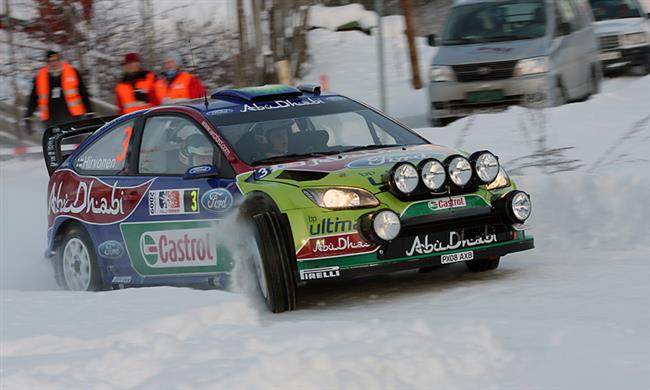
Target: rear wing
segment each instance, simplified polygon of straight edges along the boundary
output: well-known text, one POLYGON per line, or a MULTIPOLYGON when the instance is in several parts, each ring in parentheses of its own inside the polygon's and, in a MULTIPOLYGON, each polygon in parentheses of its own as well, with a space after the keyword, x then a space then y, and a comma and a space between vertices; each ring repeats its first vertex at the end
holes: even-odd
POLYGON ((59 124, 59 125, 47 128, 43 135, 42 143, 44 159, 50 177, 53 173, 79 145, 85 139, 104 125, 118 116, 106 116, 69 123, 59 124))

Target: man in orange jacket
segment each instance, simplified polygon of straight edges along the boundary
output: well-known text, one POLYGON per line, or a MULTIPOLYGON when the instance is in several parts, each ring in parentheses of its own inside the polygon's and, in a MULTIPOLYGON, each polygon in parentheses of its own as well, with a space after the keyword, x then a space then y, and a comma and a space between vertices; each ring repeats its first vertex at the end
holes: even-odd
POLYGON ((177 52, 167 52, 164 58, 164 77, 158 80, 155 87, 157 99, 163 104, 173 104, 181 101, 203 97, 205 93, 205 89, 200 80, 196 77, 187 72, 180 70, 182 63, 182 58, 177 52))
POLYGON ((62 61, 59 52, 49 50, 46 55, 47 65, 39 70, 34 80, 31 94, 27 104, 24 121, 28 131, 31 133, 31 117, 38 108, 40 120, 48 127, 63 123, 76 121, 93 115, 90 96, 80 75, 70 64, 62 61))
POLYGON ((160 103, 156 96, 154 89, 156 80, 154 73, 141 68, 140 59, 138 53, 129 53, 124 57, 122 78, 117 84, 115 90, 118 109, 118 114, 122 115, 143 109, 158 106, 160 103))

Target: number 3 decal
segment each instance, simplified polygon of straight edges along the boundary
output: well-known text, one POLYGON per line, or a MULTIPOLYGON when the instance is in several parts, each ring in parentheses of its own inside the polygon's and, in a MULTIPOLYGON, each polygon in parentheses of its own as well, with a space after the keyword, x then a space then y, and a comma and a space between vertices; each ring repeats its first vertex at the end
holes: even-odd
POLYGON ((191 194, 191 202, 192 202, 191 206, 191 210, 193 211, 197 211, 198 209, 197 197, 198 193, 197 191, 192 191, 191 194))
POLYGON ((128 149, 129 143, 132 133, 132 128, 133 127, 129 126, 124 129, 123 134, 125 135, 125 139, 122 143, 123 148, 121 153, 116 154, 116 160, 119 161, 123 161, 125 158, 128 149))

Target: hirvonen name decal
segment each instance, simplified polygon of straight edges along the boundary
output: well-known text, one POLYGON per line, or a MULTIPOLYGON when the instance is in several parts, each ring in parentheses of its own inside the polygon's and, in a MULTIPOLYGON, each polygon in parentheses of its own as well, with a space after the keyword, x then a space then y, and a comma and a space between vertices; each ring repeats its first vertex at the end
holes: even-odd
POLYGON ((323 104, 324 102, 320 99, 315 99, 310 97, 305 99, 297 101, 283 100, 276 100, 270 103, 262 104, 245 104, 240 111, 241 113, 250 112, 257 112, 261 111, 294 107, 313 105, 323 104))

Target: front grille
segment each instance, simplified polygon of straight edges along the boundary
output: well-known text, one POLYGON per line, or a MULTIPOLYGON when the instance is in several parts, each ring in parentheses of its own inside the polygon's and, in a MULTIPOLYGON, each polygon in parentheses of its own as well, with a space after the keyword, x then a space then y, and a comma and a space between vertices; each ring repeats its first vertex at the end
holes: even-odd
POLYGON ((463 110, 461 109, 477 110, 493 108, 498 108, 500 107, 504 109, 508 107, 513 105, 517 105, 521 104, 524 96, 522 95, 514 95, 510 96, 506 96, 499 100, 483 102, 472 102, 465 100, 454 100, 450 101, 447 105, 448 108, 454 110, 463 110))
POLYGON ((462 82, 504 79, 512 77, 517 61, 501 61, 499 62, 494 62, 475 64, 453 65, 452 67, 456 75, 457 80, 462 82))
POLYGON ((611 36, 605 36, 599 37, 599 44, 600 50, 605 50, 614 49, 618 47, 619 45, 619 38, 616 34, 611 36))

